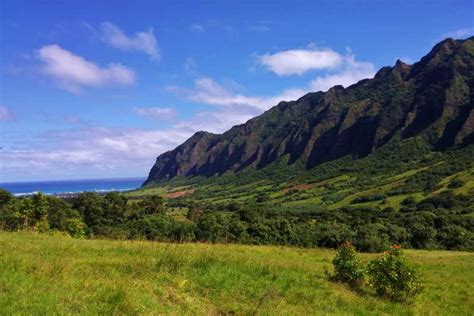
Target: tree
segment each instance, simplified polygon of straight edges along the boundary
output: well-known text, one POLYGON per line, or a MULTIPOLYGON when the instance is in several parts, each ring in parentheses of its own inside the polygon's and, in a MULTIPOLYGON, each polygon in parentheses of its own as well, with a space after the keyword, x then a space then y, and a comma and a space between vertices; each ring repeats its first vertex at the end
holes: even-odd
POLYGON ((173 241, 176 241, 182 243, 182 242, 186 242, 193 241, 195 238, 195 232, 196 226, 193 222, 185 221, 174 221, 173 223, 170 237, 171 237, 173 241))
POLYGON ((33 208, 34 208, 32 216, 32 218, 35 222, 38 221, 44 221, 47 219, 49 208, 47 198, 44 194, 40 192, 40 193, 33 195, 32 200, 33 208))
POLYGON ((103 203, 104 205, 103 199, 99 194, 91 192, 86 192, 80 194, 73 202, 73 208, 79 212, 83 219, 85 224, 92 229, 97 226, 101 225, 104 221, 104 214, 103 203))
POLYGON ((150 240, 166 241, 169 237, 173 228, 173 220, 170 216, 156 214, 154 215, 148 215, 141 219, 134 221, 128 225, 131 233, 132 237, 144 237, 150 240))
POLYGON ((48 212, 48 219, 49 225, 51 229, 56 229, 60 231, 68 231, 68 221, 74 219, 79 220, 83 225, 82 229, 84 229, 84 224, 82 219, 78 211, 72 208, 70 204, 63 199, 57 197, 51 196, 47 197, 49 211, 48 212))
POLYGON ((164 205, 164 200, 161 196, 155 195, 150 195, 152 196, 147 196, 139 203, 141 208, 143 208, 145 214, 150 215, 156 214, 160 214, 164 215, 166 212, 164 205))
POLYGON ((0 210, 8 205, 14 198, 14 197, 9 191, 2 189, 0 189, 0 210))
POLYGON ((128 199, 124 195, 117 192, 110 192, 105 195, 104 200, 104 215, 103 222, 107 225, 116 225, 124 222, 126 218, 126 213, 127 203, 128 199))

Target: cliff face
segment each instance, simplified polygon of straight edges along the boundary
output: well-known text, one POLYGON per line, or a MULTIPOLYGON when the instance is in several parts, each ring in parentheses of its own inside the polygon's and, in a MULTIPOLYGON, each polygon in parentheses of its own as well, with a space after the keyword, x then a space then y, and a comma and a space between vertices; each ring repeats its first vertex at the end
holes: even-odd
POLYGON ((413 65, 408 65, 398 60, 394 66, 381 68, 373 79, 365 79, 345 89, 341 86, 335 86, 327 92, 310 93, 293 102, 282 102, 261 115, 218 135, 205 132, 198 132, 180 146, 159 156, 145 184, 167 180, 176 176, 215 175, 230 171, 237 172, 245 168, 262 168, 284 155, 289 155, 289 164, 299 162, 310 168, 323 162, 350 154, 355 158, 363 157, 385 144, 396 135, 405 138, 421 135, 437 150, 457 145, 465 145, 474 142, 474 37, 464 40, 445 40, 436 45, 429 54, 413 65))

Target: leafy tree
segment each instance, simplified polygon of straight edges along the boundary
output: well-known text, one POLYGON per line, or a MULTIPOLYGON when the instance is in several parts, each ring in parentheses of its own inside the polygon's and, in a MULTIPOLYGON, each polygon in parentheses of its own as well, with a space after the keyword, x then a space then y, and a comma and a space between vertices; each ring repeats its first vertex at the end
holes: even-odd
POLYGON ((149 215, 158 214, 162 214, 162 215, 166 213, 164 205, 164 201, 162 197, 157 195, 153 195, 151 196, 147 196, 140 201, 140 206, 144 211, 145 214, 149 215))
POLYGON ((157 214, 153 215, 148 215, 139 220, 137 220, 129 224, 130 230, 132 237, 144 237, 150 240, 165 241, 170 237, 173 230, 173 221, 171 217, 157 214))
POLYGON ((56 229, 62 231, 67 231, 67 223, 69 219, 79 219, 82 223, 82 218, 77 210, 72 209, 71 205, 63 199, 52 196, 47 196, 48 208, 48 222, 51 229, 56 229))
POLYGON ((41 192, 32 196, 32 202, 34 210, 33 209, 32 219, 36 221, 43 220, 47 217, 49 209, 48 201, 46 196, 42 193, 41 192))
POLYGON ((195 240, 195 236, 196 226, 193 222, 185 221, 174 221, 172 227, 170 234, 171 239, 178 242, 182 243, 183 242, 189 242, 195 240))
POLYGON ((122 223, 126 220, 127 208, 127 199, 124 195, 117 192, 108 192, 104 197, 104 201, 103 205, 104 211, 104 215, 103 222, 108 225, 116 225, 122 223))
POLYGON ((14 200, 14 196, 8 191, 3 189, 0 189, 0 210, 4 208, 13 200, 14 200))
POLYGON ((78 197, 74 199, 72 204, 74 209, 77 210, 82 217, 86 225, 91 229, 95 227, 100 225, 105 222, 105 214, 103 206, 104 202, 102 197, 98 194, 93 192, 84 192, 86 193, 81 193, 78 197))
POLYGON ((335 248, 339 245, 346 241, 352 240, 355 234, 353 230, 351 230, 349 226, 345 224, 335 223, 320 223, 316 225, 318 242, 318 246, 323 247, 331 248, 335 248))
POLYGON ((354 244, 360 251, 371 252, 378 252, 382 251, 387 248, 390 244, 390 236, 386 232, 386 227, 381 224, 369 224, 358 227, 356 236, 354 238, 354 244))

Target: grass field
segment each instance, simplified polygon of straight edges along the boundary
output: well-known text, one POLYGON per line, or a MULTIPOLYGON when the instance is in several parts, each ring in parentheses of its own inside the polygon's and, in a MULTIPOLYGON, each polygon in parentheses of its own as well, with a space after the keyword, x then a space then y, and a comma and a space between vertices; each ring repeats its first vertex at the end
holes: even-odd
MULTIPOLYGON (((171 244, 137 241, 81 240, 59 236, 22 232, 10 233, 0 232, 0 315, 23 314, 39 315, 52 314, 183 314, 292 315, 328 314, 347 315, 351 314, 446 315, 472 315, 474 308, 474 253, 438 251, 405 251, 409 260, 419 265, 426 288, 412 305, 392 303, 375 297, 372 293, 358 294, 341 285, 328 282, 323 275, 325 267, 330 268, 335 252, 331 250, 260 246, 191 244, 171 244)), ((376 256, 363 254, 363 261, 376 256)))

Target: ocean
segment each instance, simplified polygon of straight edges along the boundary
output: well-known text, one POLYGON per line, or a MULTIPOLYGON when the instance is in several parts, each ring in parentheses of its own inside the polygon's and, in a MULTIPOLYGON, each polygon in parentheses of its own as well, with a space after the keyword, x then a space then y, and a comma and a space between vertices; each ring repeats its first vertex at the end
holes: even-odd
POLYGON ((38 192, 42 192, 46 194, 62 194, 75 193, 87 191, 101 192, 133 190, 139 188, 146 179, 146 178, 119 178, 115 179, 94 179, 72 180, 48 181, 26 182, 4 183, 0 183, 0 188, 5 189, 17 196, 31 194, 38 192))

